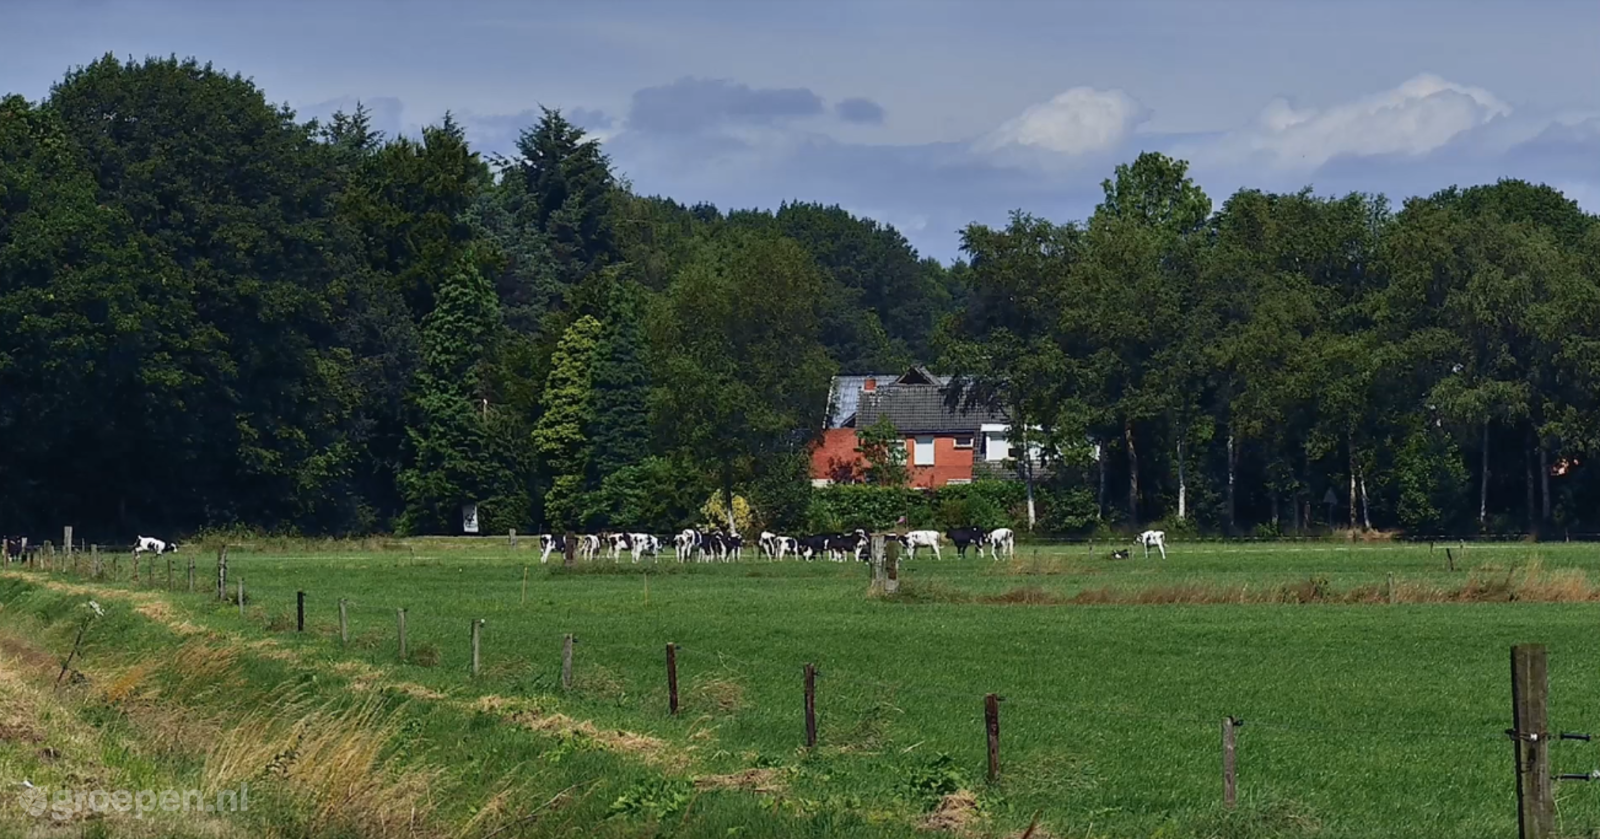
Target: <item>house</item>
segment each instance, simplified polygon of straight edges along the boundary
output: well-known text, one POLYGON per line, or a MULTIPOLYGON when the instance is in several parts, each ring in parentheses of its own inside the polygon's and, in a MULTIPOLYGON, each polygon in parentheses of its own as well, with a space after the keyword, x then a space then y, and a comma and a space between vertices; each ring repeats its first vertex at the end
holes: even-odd
POLYGON ((837 376, 833 379, 827 426, 811 453, 811 472, 814 485, 861 482, 866 463, 857 450, 857 432, 887 418, 905 439, 907 465, 913 488, 934 488, 950 484, 970 483, 976 475, 988 472, 1001 477, 1015 475, 1008 462, 1016 455, 1008 440, 1009 420, 1003 411, 981 408, 950 407, 946 400, 951 377, 935 375, 922 367, 914 367, 902 374, 837 376))

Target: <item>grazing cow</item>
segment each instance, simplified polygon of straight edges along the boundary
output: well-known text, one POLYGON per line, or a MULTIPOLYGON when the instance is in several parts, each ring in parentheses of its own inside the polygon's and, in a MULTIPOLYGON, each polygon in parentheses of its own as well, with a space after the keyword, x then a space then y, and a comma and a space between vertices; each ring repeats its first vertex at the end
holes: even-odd
POLYGON ((1148 530, 1137 536, 1136 543, 1144 546, 1145 558, 1149 559, 1149 551, 1151 547, 1157 548, 1162 558, 1166 559, 1164 544, 1164 531, 1154 530, 1148 530))
POLYGON ((934 552, 937 560, 941 558, 939 544, 942 536, 938 531, 930 530, 917 530, 909 532, 897 538, 900 542, 909 552, 908 559, 914 559, 918 548, 931 548, 934 552))
POLYGON ((946 535, 957 549, 959 558, 964 558, 966 550, 971 546, 976 545, 981 553, 984 542, 985 535, 982 531, 972 528, 963 528, 949 531, 946 535))
POLYGON ((539 538, 541 553, 541 564, 546 564, 552 552, 558 552, 564 556, 566 548, 565 536, 561 534, 541 534, 539 538))
POLYGON ((176 551, 179 547, 176 542, 170 543, 151 537, 141 536, 137 536, 137 540, 134 550, 135 554, 150 552, 157 554, 162 554, 176 551))
POLYGON ((600 544, 600 538, 592 534, 578 536, 578 543, 576 551, 585 561, 593 560, 599 550, 600 544))
POLYGON ((782 536, 777 536, 774 541, 775 549, 775 558, 781 560, 786 556, 791 554, 798 555, 800 549, 798 540, 792 537, 782 536))
POLYGON ((827 538, 826 547, 830 555, 836 561, 843 562, 847 553, 852 555, 858 561, 862 561, 864 552, 870 544, 870 539, 866 531, 858 528, 851 533, 831 536, 827 538))
POLYGON ((684 529, 674 536, 675 550, 675 557, 678 561, 683 562, 692 559, 695 551, 701 545, 700 533, 692 529, 684 529))
POLYGON ((8 536, 0 540, 0 546, 3 550, 4 558, 9 562, 20 562, 28 549, 28 537, 8 536))
POLYGON ((742 553, 742 538, 737 533, 729 534, 719 529, 704 534, 702 550, 707 560, 725 562, 738 560, 742 553))
POLYGON ((827 550, 828 542, 830 537, 823 535, 813 535, 799 539, 797 554, 809 561, 815 559, 827 550))
POLYGON ((659 560, 661 540, 652 534, 640 533, 628 534, 634 564, 640 561, 641 556, 647 554, 654 560, 659 560))
POLYGON ((632 550, 632 546, 630 534, 622 533, 612 533, 605 536, 607 545, 608 557, 613 561, 619 561, 622 552, 632 550))
POLYGON ((770 558, 777 558, 777 541, 779 537, 775 534, 769 531, 762 531, 758 538, 758 549, 761 555, 770 558))
POLYGON ((1015 555, 1015 535, 1013 529, 1001 527, 991 531, 986 535, 985 540, 990 548, 993 560, 999 560, 1002 550, 1012 559, 1015 555))

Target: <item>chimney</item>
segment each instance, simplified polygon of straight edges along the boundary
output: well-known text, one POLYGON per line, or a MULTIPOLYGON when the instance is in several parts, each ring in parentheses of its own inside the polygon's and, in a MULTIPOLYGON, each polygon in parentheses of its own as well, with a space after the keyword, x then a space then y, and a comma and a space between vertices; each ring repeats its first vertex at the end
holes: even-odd
POLYGON ((862 391, 868 393, 875 392, 877 384, 875 377, 868 377, 863 381, 862 391))

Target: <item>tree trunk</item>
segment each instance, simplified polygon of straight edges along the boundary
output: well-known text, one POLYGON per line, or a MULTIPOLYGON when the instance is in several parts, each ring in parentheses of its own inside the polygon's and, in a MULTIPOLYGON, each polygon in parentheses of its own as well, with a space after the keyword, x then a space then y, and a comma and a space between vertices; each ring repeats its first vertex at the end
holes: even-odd
POLYGON ((1125 421, 1124 436, 1129 469, 1129 485, 1128 504, 1130 523, 1137 527, 1139 523, 1138 511, 1139 493, 1138 470, 1138 459, 1131 419, 1125 421))
MULTIPOLYGON (((1536 443, 1530 438, 1529 443, 1525 448, 1525 489, 1526 517, 1528 525, 1528 532, 1537 540, 1540 532, 1536 491, 1535 458, 1536 443)), ((1533 437, 1531 428, 1528 436, 1533 437)))
POLYGON ((1349 529, 1353 532, 1358 529, 1358 478, 1354 444, 1351 435, 1347 434, 1347 451, 1349 471, 1349 529))
POLYGON ((735 516, 733 484, 731 471, 724 467, 723 480, 723 493, 728 525, 728 531, 730 535, 737 534, 737 528, 735 516))
POLYGON ((1227 462, 1226 517, 1227 532, 1231 535, 1235 534, 1237 530, 1236 519, 1236 464, 1235 441, 1234 435, 1230 433, 1227 438, 1226 456, 1227 462))
POLYGON ((1103 442, 1096 442, 1096 448, 1098 479, 1097 506, 1098 516, 1102 521, 1106 515, 1107 493, 1108 482, 1107 471, 1107 459, 1109 455, 1107 448, 1103 442))
POLYGON ((1486 528, 1488 487, 1489 483, 1489 455, 1490 423, 1486 420, 1483 427, 1483 434, 1480 471, 1480 507, 1478 517, 1481 532, 1486 528))
POLYGON ((1273 527, 1274 533, 1278 533, 1281 519, 1281 500, 1275 488, 1269 491, 1269 500, 1271 508, 1270 515, 1270 521, 1273 527))
POLYGON ((1549 451, 1546 441, 1541 437, 1538 443, 1539 464, 1542 508, 1541 513, 1541 524, 1549 524, 1552 520, 1552 503, 1550 489, 1550 478, 1549 451))
POLYGON ((1362 508, 1362 520, 1364 529, 1369 531, 1373 528, 1370 519, 1370 505, 1367 491, 1365 483, 1365 477, 1363 473, 1359 481, 1361 502, 1362 508))
POLYGON ((1022 453, 1026 493, 1028 528, 1030 532, 1034 529, 1036 521, 1035 486, 1035 476, 1034 463, 1025 427, 1021 433, 1022 453))
POLYGON ((1187 495, 1186 472, 1184 458, 1184 440, 1181 434, 1177 441, 1177 463, 1178 481, 1177 516, 1179 520, 1185 520, 1187 513, 1187 495))

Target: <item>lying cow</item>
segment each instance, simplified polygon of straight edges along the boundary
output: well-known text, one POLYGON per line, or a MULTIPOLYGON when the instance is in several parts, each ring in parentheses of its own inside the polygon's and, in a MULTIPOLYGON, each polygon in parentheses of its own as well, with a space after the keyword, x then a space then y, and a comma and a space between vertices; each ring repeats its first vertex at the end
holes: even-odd
POLYGON ((174 552, 180 547, 176 542, 169 543, 153 537, 146 537, 141 535, 137 537, 137 541, 134 550, 135 554, 149 553, 162 554, 174 552))

